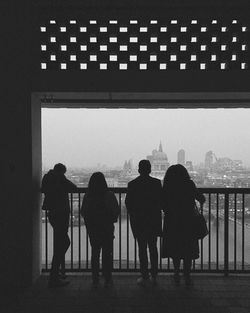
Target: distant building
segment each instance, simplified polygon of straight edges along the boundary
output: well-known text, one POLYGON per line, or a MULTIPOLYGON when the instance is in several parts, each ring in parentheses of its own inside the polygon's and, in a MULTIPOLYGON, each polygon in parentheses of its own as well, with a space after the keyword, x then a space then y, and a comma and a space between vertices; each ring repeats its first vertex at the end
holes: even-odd
POLYGON ((214 155, 212 151, 208 151, 205 156, 205 168, 207 169, 211 169, 213 166, 213 155, 214 155))
POLYGON ((168 158, 166 153, 163 150, 161 142, 158 150, 154 149, 152 152, 152 154, 147 156, 147 160, 149 160, 151 164, 151 171, 152 175, 161 179, 164 177, 165 173, 169 166, 168 158))
POLYGON ((185 150, 182 149, 178 151, 177 156, 177 163, 183 165, 185 165, 185 150))
POLYGON ((126 160, 123 167, 123 175, 128 176, 126 175, 131 175, 133 171, 133 162, 131 159, 127 161, 128 160, 126 160))
POLYGON ((186 161, 186 162, 185 166, 188 171, 193 171, 193 166, 192 161, 186 161))

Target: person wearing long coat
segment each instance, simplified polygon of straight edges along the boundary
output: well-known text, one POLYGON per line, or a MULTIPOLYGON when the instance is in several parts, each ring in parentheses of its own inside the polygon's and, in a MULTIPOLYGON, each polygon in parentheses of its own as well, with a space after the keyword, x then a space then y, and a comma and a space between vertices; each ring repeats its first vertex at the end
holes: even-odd
POLYGON ((81 215, 83 216, 90 240, 92 251, 91 261, 93 286, 97 287, 99 283, 99 272, 100 266, 99 261, 100 257, 100 253, 102 250, 102 270, 105 281, 105 286, 107 287, 113 284, 112 276, 113 260, 113 250, 114 228, 114 224, 117 220, 120 213, 120 208, 117 200, 113 192, 109 191, 104 175, 100 172, 92 173, 88 186, 88 190, 83 199, 81 210, 81 215))
POLYGON ((184 279, 187 285, 191 284, 191 280, 190 276, 192 260, 199 258, 199 247, 198 240, 195 236, 194 227, 194 220, 196 212, 195 207, 195 201, 197 200, 202 206, 205 201, 204 195, 199 192, 184 166, 179 164, 170 166, 165 175, 163 185, 163 200, 164 222, 163 230, 162 253, 162 257, 165 258, 169 257, 173 259, 174 269, 174 279, 177 284, 180 280, 179 272, 180 270, 180 261, 183 260, 184 279))

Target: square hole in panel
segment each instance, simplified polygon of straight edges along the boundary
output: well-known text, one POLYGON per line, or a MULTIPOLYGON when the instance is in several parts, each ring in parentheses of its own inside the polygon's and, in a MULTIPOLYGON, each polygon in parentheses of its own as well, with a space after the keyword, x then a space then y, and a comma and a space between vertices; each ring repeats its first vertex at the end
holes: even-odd
POLYGON ((241 63, 241 69, 247 69, 247 64, 245 63, 241 63))
POLYGON ((232 54, 231 60, 234 61, 238 60, 237 59, 237 55, 236 54, 232 54))
POLYGON ((119 49, 121 50, 119 51, 127 51, 128 50, 128 46, 126 45, 120 45, 119 49))
POLYGON ((157 24, 159 22, 156 20, 152 20, 151 19, 150 24, 157 24))
POLYGON ((100 51, 107 51, 107 45, 100 45, 100 51))
POLYGON ((177 24, 178 22, 176 19, 175 20, 171 20, 171 24, 177 24))
POLYGON ((95 20, 90 20, 89 23, 92 24, 97 24, 97 21, 95 20))
POLYGON ((201 32, 207 32, 207 27, 201 27, 201 32))
POLYGON ((42 70, 46 70, 47 68, 47 64, 45 63, 41 63, 41 68, 42 70))
POLYGON ((147 32, 148 30, 148 28, 146 27, 140 27, 140 32, 147 32))
POLYGON ((201 70, 205 70, 206 68, 206 63, 200 63, 200 68, 201 70))
POLYGON ((167 51, 167 45, 160 45, 160 51, 167 51))
POLYGON ((80 63, 80 69, 82 70, 86 70, 87 68, 87 64, 85 63, 80 63))
POLYGON ((112 24, 117 24, 119 22, 116 20, 110 20, 109 23, 112 24))
POLYGON ((46 32, 46 28, 47 27, 43 26, 41 27, 40 28, 41 33, 42 32, 46 32))
POLYGON ((187 50, 187 46, 185 45, 180 45, 180 51, 186 51, 187 50))
POLYGON ((170 61, 177 61, 177 55, 170 55, 170 61))
POLYGON ((239 22, 236 20, 232 20, 232 24, 237 24, 239 22))
POLYGON ((147 64, 145 63, 141 63, 139 66, 140 70, 147 70, 147 64))
POLYGON ((87 45, 80 45, 80 50, 83 51, 87 51, 87 45))
POLYGON ((218 21, 216 20, 212 20, 212 24, 217 24, 218 21))
POLYGON ((56 24, 56 21, 54 20, 50 20, 50 24, 56 24))
POLYGON ((66 32, 67 31, 66 27, 60 27, 60 32, 66 32))
POLYGON ((238 40, 239 39, 235 36, 232 37, 232 42, 237 42, 238 40))
POLYGON ((47 50, 47 46, 45 45, 41 45, 41 51, 46 51, 47 50))
POLYGON ((117 41, 117 37, 110 37, 109 40, 110 43, 116 43, 117 41))
POLYGON ((117 55, 110 55, 109 58, 110 61, 117 61, 117 55))
POLYGON ((180 63, 180 70, 186 70, 186 63, 180 63))
POLYGON ((102 70, 107 70, 107 63, 100 63, 99 67, 101 71, 102 70))
POLYGON ((72 43, 76 43, 77 42, 77 38, 75 37, 70 37, 70 42, 72 43))
POLYGON ((201 45, 200 48, 201 51, 206 51, 207 50, 207 46, 205 45, 201 45))
POLYGON ((140 51, 147 51, 147 45, 140 45, 140 51))
POLYGON ((99 30, 101 32, 107 32, 107 27, 100 27, 99 30))
POLYGON ((89 41, 90 39, 90 43, 96 43, 97 41, 97 37, 90 37, 89 41))
POLYGON ((226 32, 227 31, 227 27, 223 26, 221 28, 221 32, 226 32))
POLYGON ((56 55, 50 55, 50 60, 52 61, 56 61, 56 55))
POLYGON ((130 37, 129 40, 131 43, 137 43, 138 41, 138 37, 130 37))
POLYGON ((130 20, 130 24, 138 24, 138 21, 136 20, 130 20))
POLYGON ((171 37, 171 42, 176 43, 177 41, 177 37, 171 37))
POLYGON ((242 52, 243 51, 247 50, 247 48, 246 44, 243 44, 241 47, 242 52))
POLYGON ((190 60, 193 61, 197 61, 197 55, 193 54, 190 56, 190 60))
POLYGON ((246 26, 242 26, 242 32, 246 32, 247 31, 247 27, 246 26))
POLYGON ((50 37, 50 41, 51 43, 55 43, 56 41, 56 37, 50 37))
POLYGON ((119 69, 122 70, 127 70, 127 63, 120 63, 119 65, 119 69))
POLYGON ((217 41, 217 37, 215 36, 214 35, 211 39, 212 44, 213 43, 216 43, 217 41))
POLYGON ((227 45, 221 45, 221 51, 226 51, 227 49, 227 45))
POLYGON ((66 70, 67 68, 67 64, 66 63, 62 63, 61 62, 60 67, 62 70, 66 70))
POLYGON ((80 32, 87 32, 87 27, 80 27, 80 32))
POLYGON ((158 38, 156 37, 151 37, 150 40, 151 43, 157 43, 158 42, 158 38))
POLYGON ((217 55, 213 54, 211 56, 211 61, 217 61, 217 55))
POLYGON ((137 61, 137 55, 130 55, 129 60, 132 61, 137 61))
POLYGON ((181 27, 180 30, 182 32, 187 32, 187 27, 181 27))
POLYGON ((160 30, 160 32, 167 32, 167 27, 161 27, 160 30))
POLYGON ((196 20, 191 20, 191 24, 197 24, 199 22, 196 20))
POLYGON ((167 64, 165 63, 160 63, 159 67, 161 71, 162 70, 166 70, 167 68, 167 64))
POLYGON ((76 20, 70 20, 70 24, 76 24, 76 20))
POLYGON ((121 27, 120 26, 119 31, 125 33, 123 32, 128 32, 128 28, 126 27, 121 27))
POLYGON ((198 42, 197 41, 197 37, 192 36, 191 38, 191 42, 194 43, 198 42))
POLYGON ((97 61, 97 55, 90 55, 90 61, 97 61))
POLYGON ((227 69, 226 68, 226 63, 221 63, 220 65, 220 69, 223 70, 227 69))
POLYGON ((150 55, 150 61, 157 61, 157 55, 150 55))
POLYGON ((61 51, 67 51, 67 45, 61 45, 61 51))
POLYGON ((76 55, 70 55, 70 61, 76 61, 76 55))

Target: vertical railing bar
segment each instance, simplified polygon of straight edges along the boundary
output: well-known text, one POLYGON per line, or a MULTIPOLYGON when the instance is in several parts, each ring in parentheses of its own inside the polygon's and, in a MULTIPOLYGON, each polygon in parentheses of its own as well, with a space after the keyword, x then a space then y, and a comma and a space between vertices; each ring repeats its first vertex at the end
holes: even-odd
POLYGON ((229 268, 228 266, 229 264, 228 260, 229 254, 229 223, 228 225, 229 219, 229 194, 227 193, 225 193, 224 214, 224 275, 227 276, 228 276, 228 272, 229 268))
POLYGON ((86 269, 90 268, 89 267, 89 252, 88 241, 89 243, 88 237, 88 233, 86 228, 86 269))
POLYGON ((134 269, 138 268, 137 267, 136 262, 137 261, 136 254, 136 239, 134 239, 134 269))
POLYGON ((170 258, 168 256, 167 261, 167 269, 169 272, 170 268, 170 258))
POLYGON ((121 223, 122 215, 121 217, 122 213, 121 208, 122 208, 121 201, 121 192, 119 192, 119 204, 120 212, 121 212, 119 216, 119 268, 121 271, 122 265, 122 259, 121 261, 122 256, 121 252, 122 246, 121 231, 121 223))
POLYGON ((217 193, 216 196, 216 270, 220 269, 219 268, 219 193, 217 193))
POLYGON ((159 238, 160 244, 159 252, 160 258, 160 270, 162 270, 162 236, 160 236, 160 240, 159 238))
POLYGON ((71 239, 71 269, 73 269, 73 195, 74 194, 70 193, 70 223, 71 239))
POLYGON ((244 270, 245 266, 244 267, 245 263, 245 195, 243 192, 242 197, 242 270, 244 270))
POLYGON ((48 212, 49 211, 45 210, 45 267, 47 271, 48 269, 48 212))
POLYGON ((234 270, 238 269, 237 268, 237 193, 235 193, 234 196, 234 270))
MULTIPOLYGON (((201 270, 203 270, 203 239, 201 239, 201 270)), ((203 210, 203 206, 201 206, 201 212, 203 215, 204 208, 203 210)))
POLYGON ((78 225, 79 229, 78 236, 78 249, 79 255, 78 253, 79 261, 78 268, 81 269, 81 216, 80 212, 81 206, 81 200, 80 191, 78 194, 78 225))
POLYGON ((129 268, 129 215, 127 211, 127 271, 129 268))
POLYGON ((209 193, 209 202, 208 211, 209 209, 208 214, 208 224, 209 222, 208 226, 209 230, 208 239, 208 269, 211 270, 211 193, 209 193))

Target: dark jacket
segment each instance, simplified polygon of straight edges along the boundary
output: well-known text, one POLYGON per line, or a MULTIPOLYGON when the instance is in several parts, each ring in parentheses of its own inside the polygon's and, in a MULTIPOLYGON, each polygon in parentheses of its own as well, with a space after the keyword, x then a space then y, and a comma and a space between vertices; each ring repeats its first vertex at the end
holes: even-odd
POLYGON ((135 179, 128 183, 128 188, 127 195, 125 201, 126 206, 130 217, 130 221, 133 234, 136 239, 140 235, 153 235, 160 236, 162 231, 161 204, 162 189, 160 180, 152 177, 148 175, 140 175, 135 179))

